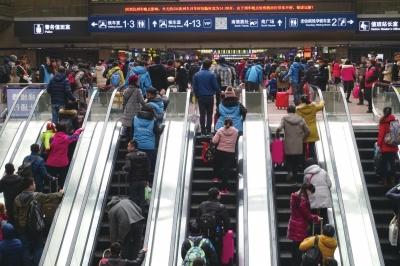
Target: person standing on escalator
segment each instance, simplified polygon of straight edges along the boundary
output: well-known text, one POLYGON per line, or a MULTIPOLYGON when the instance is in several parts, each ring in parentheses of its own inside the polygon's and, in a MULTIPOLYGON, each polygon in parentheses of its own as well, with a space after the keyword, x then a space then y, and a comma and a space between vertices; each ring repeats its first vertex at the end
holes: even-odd
POLYGON ((392 134, 391 130, 392 124, 398 123, 395 116, 392 113, 392 107, 385 107, 383 110, 383 116, 379 122, 379 129, 377 143, 378 148, 382 155, 378 169, 380 169, 377 174, 380 176, 384 185, 387 186, 389 182, 392 186, 395 182, 396 169, 395 160, 398 158, 397 154, 398 150, 398 145, 388 144, 386 138, 392 134))
POLYGON ((378 72, 376 68, 376 62, 375 60, 371 60, 367 62, 367 68, 365 76, 365 84, 364 97, 368 102, 368 108, 367 113, 372 113, 372 101, 373 87, 374 83, 378 80, 378 72))

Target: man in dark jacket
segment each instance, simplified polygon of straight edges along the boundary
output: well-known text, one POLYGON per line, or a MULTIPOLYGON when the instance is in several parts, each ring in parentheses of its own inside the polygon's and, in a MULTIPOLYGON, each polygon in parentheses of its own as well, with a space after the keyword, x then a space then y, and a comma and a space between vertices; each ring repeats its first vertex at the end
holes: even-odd
POLYGON ((58 123, 59 115, 59 111, 61 108, 65 108, 66 104, 67 104, 66 100, 68 99, 72 101, 76 101, 76 98, 72 94, 70 86, 68 80, 66 79, 65 68, 60 67, 58 72, 50 82, 47 88, 47 92, 50 94, 52 107, 52 123, 58 123))
POLYGON ((129 183, 130 198, 143 209, 146 206, 144 190, 149 181, 150 165, 148 158, 146 153, 138 150, 137 148, 138 144, 136 140, 131 140, 128 144, 128 153, 126 156, 125 164, 123 168, 123 171, 127 172, 129 183))
POLYGON ((18 177, 20 176, 14 174, 15 168, 14 170, 14 165, 11 163, 7 163, 5 166, 5 173, 6 173, 0 181, 0 192, 4 193, 5 202, 5 206, 7 211, 7 215, 9 216, 9 220, 13 225, 14 223, 14 200, 19 193, 19 186, 21 181, 21 177, 18 177))
POLYGON ((117 196, 113 196, 111 200, 107 205, 108 214, 108 218, 110 226, 110 238, 111 242, 119 242, 122 246, 122 250, 121 254, 122 258, 133 259, 139 251, 142 240, 142 232, 145 219, 142 215, 142 211, 141 208, 129 199, 121 199, 117 196))
POLYGON ((44 236, 45 232, 43 231, 41 235, 29 235, 27 228, 29 207, 32 200, 36 200, 40 206, 41 206, 55 202, 59 203, 64 194, 62 190, 60 192, 45 194, 39 192, 35 192, 35 181, 31 178, 24 178, 21 182, 21 189, 23 190, 16 198, 14 202, 14 208, 15 226, 23 244, 24 250, 23 261, 24 259, 24 265, 38 265, 42 254, 45 241, 44 236))
POLYGON ((27 156, 23 159, 24 164, 30 162, 32 167, 32 171, 33 177, 35 181, 36 187, 36 191, 39 192, 44 192, 44 179, 46 178, 51 181, 53 181, 57 178, 51 176, 47 171, 44 159, 40 156, 39 151, 40 153, 40 148, 38 144, 32 144, 30 148, 31 150, 31 154, 27 156))
POLYGON ((0 241, 0 265, 9 266, 23 266, 23 249, 22 242, 18 239, 16 237, 15 231, 13 225, 8 223, 4 223, 2 227, 3 232, 4 240, 0 241))
POLYGON ((132 260, 125 259, 121 258, 120 254, 121 252, 121 247, 120 243, 116 242, 115 242, 111 244, 110 249, 110 256, 108 257, 102 258, 99 264, 99 266, 139 266, 143 263, 147 249, 144 249, 140 250, 138 254, 136 259, 132 260))
POLYGON ((178 86, 179 93, 180 92, 186 92, 186 91, 188 87, 188 72, 184 66, 182 60, 177 60, 175 64, 176 68, 176 79, 175 81, 178 86))
POLYGON ((207 134, 211 133, 212 117, 213 114, 214 96, 219 90, 217 79, 214 73, 210 72, 209 69, 211 65, 211 61, 206 59, 203 63, 202 69, 194 75, 193 80, 193 90, 195 95, 198 99, 199 108, 200 112, 200 122, 201 130, 202 134, 207 134), (207 117, 207 122, 205 121, 207 117))
POLYGON ((328 69, 326 60, 322 59, 320 62, 318 71, 317 82, 318 87, 322 90, 320 91, 326 91, 326 87, 329 79, 329 71, 328 69))
POLYGON ((206 232, 208 236, 213 243, 216 250, 219 255, 220 253, 221 243, 221 239, 224 231, 229 230, 230 224, 228 212, 224 204, 220 203, 220 199, 221 197, 218 188, 212 187, 208 192, 208 200, 201 203, 198 209, 196 220, 202 232, 206 232))
POLYGON ((185 263, 185 259, 189 250, 194 246, 198 246, 199 247, 203 250, 205 254, 205 258, 207 262, 206 266, 215 266, 219 265, 218 258, 217 254, 213 245, 209 239, 205 236, 204 237, 202 233, 196 222, 194 222, 190 224, 190 236, 182 243, 181 252, 181 256, 185 263))
POLYGON ((167 81, 167 75, 166 68, 161 63, 160 57, 156 56, 154 59, 154 64, 150 66, 149 65, 148 71, 151 79, 152 85, 155 88, 159 91, 163 89, 167 89, 168 86, 167 81))

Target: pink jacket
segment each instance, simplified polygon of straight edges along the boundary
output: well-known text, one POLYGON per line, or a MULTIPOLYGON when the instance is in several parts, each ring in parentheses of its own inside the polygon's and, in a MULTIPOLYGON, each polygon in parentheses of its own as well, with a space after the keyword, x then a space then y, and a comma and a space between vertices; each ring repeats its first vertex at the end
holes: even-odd
POLYGON ((340 67, 339 63, 336 63, 336 62, 332 64, 332 76, 336 78, 339 78, 341 74, 340 67))
POLYGON ((356 71, 353 65, 342 65, 341 73, 341 77, 342 81, 354 81, 354 78, 356 71))
POLYGON ((310 205, 308 198, 304 196, 299 196, 297 192, 291 194, 290 206, 291 210, 291 214, 288 227, 287 236, 290 240, 299 242, 303 241, 307 236, 308 238, 307 229, 310 222, 318 223, 318 216, 311 214, 310 205))
POLYGON ((235 152, 236 144, 238 136, 238 130, 234 127, 233 126, 227 129, 224 127, 220 128, 215 135, 212 140, 213 144, 218 144, 217 149, 218 150, 226 152, 234 153, 235 152))
POLYGON ((74 134, 70 136, 63 132, 58 132, 53 136, 50 149, 46 163, 47 166, 54 167, 64 167, 68 166, 69 162, 68 155, 68 148, 70 144, 78 140, 79 136, 83 129, 79 129, 74 132, 74 134))

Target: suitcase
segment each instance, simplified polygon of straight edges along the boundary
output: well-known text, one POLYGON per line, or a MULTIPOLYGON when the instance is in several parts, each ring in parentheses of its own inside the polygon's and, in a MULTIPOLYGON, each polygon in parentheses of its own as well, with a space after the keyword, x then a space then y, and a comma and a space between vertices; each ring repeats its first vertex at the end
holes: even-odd
POLYGON ((277 92, 276 97, 275 104, 277 109, 284 109, 288 107, 289 105, 289 93, 287 92, 277 92))
POLYGON ((233 262, 234 256, 234 234, 232 230, 228 230, 225 234, 223 238, 222 246, 221 259, 221 264, 226 265, 231 264, 229 263, 233 262))
POLYGON ((279 138, 272 141, 271 146, 271 151, 272 161, 274 165, 282 165, 284 162, 284 144, 283 140, 279 138))

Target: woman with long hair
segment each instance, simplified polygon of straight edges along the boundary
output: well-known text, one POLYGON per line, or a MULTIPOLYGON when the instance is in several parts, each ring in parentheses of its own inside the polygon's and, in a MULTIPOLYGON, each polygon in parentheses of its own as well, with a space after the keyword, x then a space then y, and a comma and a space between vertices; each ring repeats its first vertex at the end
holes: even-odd
POLYGON ((395 182, 395 174, 396 172, 395 161, 397 157, 398 145, 388 144, 385 138, 390 132, 391 123, 398 123, 394 115, 392 115, 392 107, 385 107, 383 110, 383 116, 379 122, 379 130, 377 142, 378 147, 382 155, 378 169, 377 173, 380 177, 384 185, 387 186, 389 181, 392 186, 395 182))

